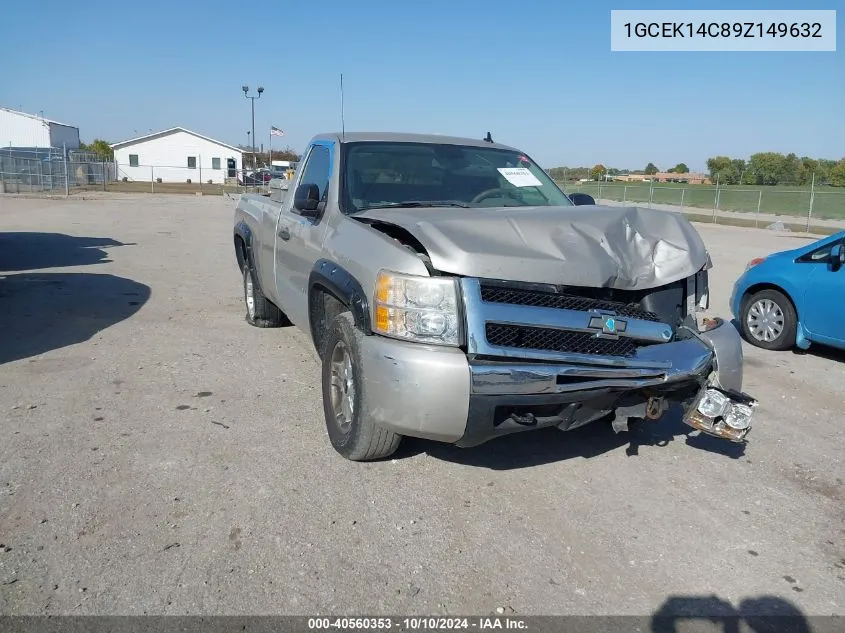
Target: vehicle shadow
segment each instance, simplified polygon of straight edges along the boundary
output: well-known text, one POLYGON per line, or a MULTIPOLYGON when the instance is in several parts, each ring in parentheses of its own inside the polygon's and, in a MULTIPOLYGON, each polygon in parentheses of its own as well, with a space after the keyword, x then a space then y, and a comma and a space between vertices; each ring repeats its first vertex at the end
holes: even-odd
POLYGON ((110 263, 106 248, 129 245, 109 238, 77 237, 57 233, 5 232, 0 234, 0 346, 0 364, 34 356, 56 349, 86 341, 100 331, 133 315, 148 301, 152 291, 147 285, 109 274, 40 272, 44 269, 110 263))
POLYGON ((128 279, 108 274, 74 273, 21 273, 0 278, 0 364, 34 356, 88 340, 97 333, 135 314, 152 294, 148 286, 128 279))
POLYGON ((479 446, 468 448, 406 437, 392 458, 401 459, 425 453, 434 458, 464 465, 500 470, 517 469, 557 462, 575 458, 591 458, 626 446, 626 454, 630 457, 638 456, 640 446, 663 447, 682 438, 687 446, 737 459, 744 455, 746 445, 705 435, 683 423, 680 409, 669 410, 659 422, 644 421, 630 425, 627 432, 615 433, 609 423, 597 421, 565 433, 553 427, 517 433, 492 440, 479 446))
POLYGON ((803 611, 790 601, 780 597, 767 595, 743 599, 736 607, 729 601, 715 595, 705 596, 670 596, 652 615, 650 625, 651 633, 813 633, 832 632, 845 623, 845 619, 834 616, 816 619, 813 628, 803 611))
POLYGON ((135 245, 120 242, 110 238, 80 237, 57 233, 23 232, 0 232, 0 271, 16 271, 87 265, 111 262, 105 249, 113 247, 135 245))

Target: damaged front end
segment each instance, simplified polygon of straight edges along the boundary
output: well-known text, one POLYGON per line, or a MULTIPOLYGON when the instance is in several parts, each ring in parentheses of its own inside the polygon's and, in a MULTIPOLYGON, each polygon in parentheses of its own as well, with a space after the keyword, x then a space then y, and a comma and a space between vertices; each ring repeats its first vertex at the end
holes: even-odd
POLYGON ((567 431, 598 420, 609 420, 615 432, 626 431, 630 420, 658 420, 671 409, 680 409, 683 422, 703 433, 734 442, 743 442, 750 431, 756 400, 741 391, 743 375, 741 338, 733 326, 721 319, 697 320, 697 312, 709 306, 706 269, 681 282, 635 293, 605 289, 563 287, 463 278, 460 283, 466 318, 466 342, 471 375, 470 425, 459 445, 471 446, 496 436, 549 425, 567 431))
POLYGON ((684 217, 650 210, 597 208, 575 215, 563 208, 555 222, 544 209, 496 210, 429 210, 418 220, 411 211, 372 211, 360 219, 419 256, 432 276, 455 277, 462 310, 461 344, 471 372, 467 427, 457 446, 474 446, 499 436, 548 426, 567 431, 598 421, 609 421, 616 432, 626 431, 630 420, 659 420, 671 409, 680 409, 683 422, 707 435, 743 443, 750 430, 756 400, 742 392, 743 372, 742 341, 735 327, 721 319, 698 319, 710 304, 708 270, 713 266, 702 240, 684 217))

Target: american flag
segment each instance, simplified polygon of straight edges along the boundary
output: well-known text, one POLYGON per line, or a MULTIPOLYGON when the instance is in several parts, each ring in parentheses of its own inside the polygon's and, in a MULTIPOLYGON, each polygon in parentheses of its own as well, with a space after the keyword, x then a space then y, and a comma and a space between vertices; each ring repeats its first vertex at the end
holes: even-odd
POLYGON ((271 136, 284 136, 284 132, 280 129, 274 126, 271 126, 271 136))

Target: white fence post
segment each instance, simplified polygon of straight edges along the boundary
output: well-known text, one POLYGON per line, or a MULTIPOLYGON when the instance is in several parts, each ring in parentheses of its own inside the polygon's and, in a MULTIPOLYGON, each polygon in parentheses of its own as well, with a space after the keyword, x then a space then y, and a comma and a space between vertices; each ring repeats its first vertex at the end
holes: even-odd
POLYGON ((717 212, 719 200, 719 176, 717 176, 716 190, 714 198, 713 217, 713 221, 715 224, 717 217, 717 212))
POLYGON ((810 224, 811 218, 814 202, 814 186, 815 174, 813 171, 813 175, 812 179, 810 199, 807 218, 806 227, 806 232, 810 232, 810 224))
POLYGON ((759 190, 759 191, 757 208, 755 218, 755 228, 758 226, 760 210, 761 209, 762 195, 762 189, 759 190))
POLYGON ((627 191, 627 185, 624 185, 623 188, 623 204, 627 204, 626 203, 627 197, 626 199, 627 191))
POLYGON ((63 143, 63 168, 64 172, 65 192, 65 196, 68 197, 69 195, 69 180, 68 176, 67 155, 66 145, 67 144, 63 143))
POLYGON ((683 212, 685 195, 685 188, 682 188, 681 191, 681 202, 680 204, 681 212, 683 212))

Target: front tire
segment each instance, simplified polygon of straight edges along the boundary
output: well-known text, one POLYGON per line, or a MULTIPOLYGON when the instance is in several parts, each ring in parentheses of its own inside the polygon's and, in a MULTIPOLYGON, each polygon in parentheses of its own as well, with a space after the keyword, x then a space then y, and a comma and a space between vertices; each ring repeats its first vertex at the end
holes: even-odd
POLYGON ((280 327, 287 324, 287 320, 283 312, 265 297, 249 265, 245 264, 242 271, 243 275, 244 297, 246 308, 246 322, 256 327, 267 328, 280 327))
POLYGON ((781 292, 771 289, 766 289, 746 297, 743 301, 741 311, 741 331, 746 341, 759 348, 776 351, 784 351, 792 348, 795 344, 797 329, 797 314, 791 301, 781 292))
POLYGON ((355 326, 350 312, 343 312, 332 321, 326 338, 322 363, 322 388, 325 420, 329 438, 336 451, 351 461, 365 461, 383 458, 392 454, 398 449, 402 436, 377 425, 362 413, 361 407, 367 388, 361 376, 361 355, 359 342, 363 335, 355 326))

